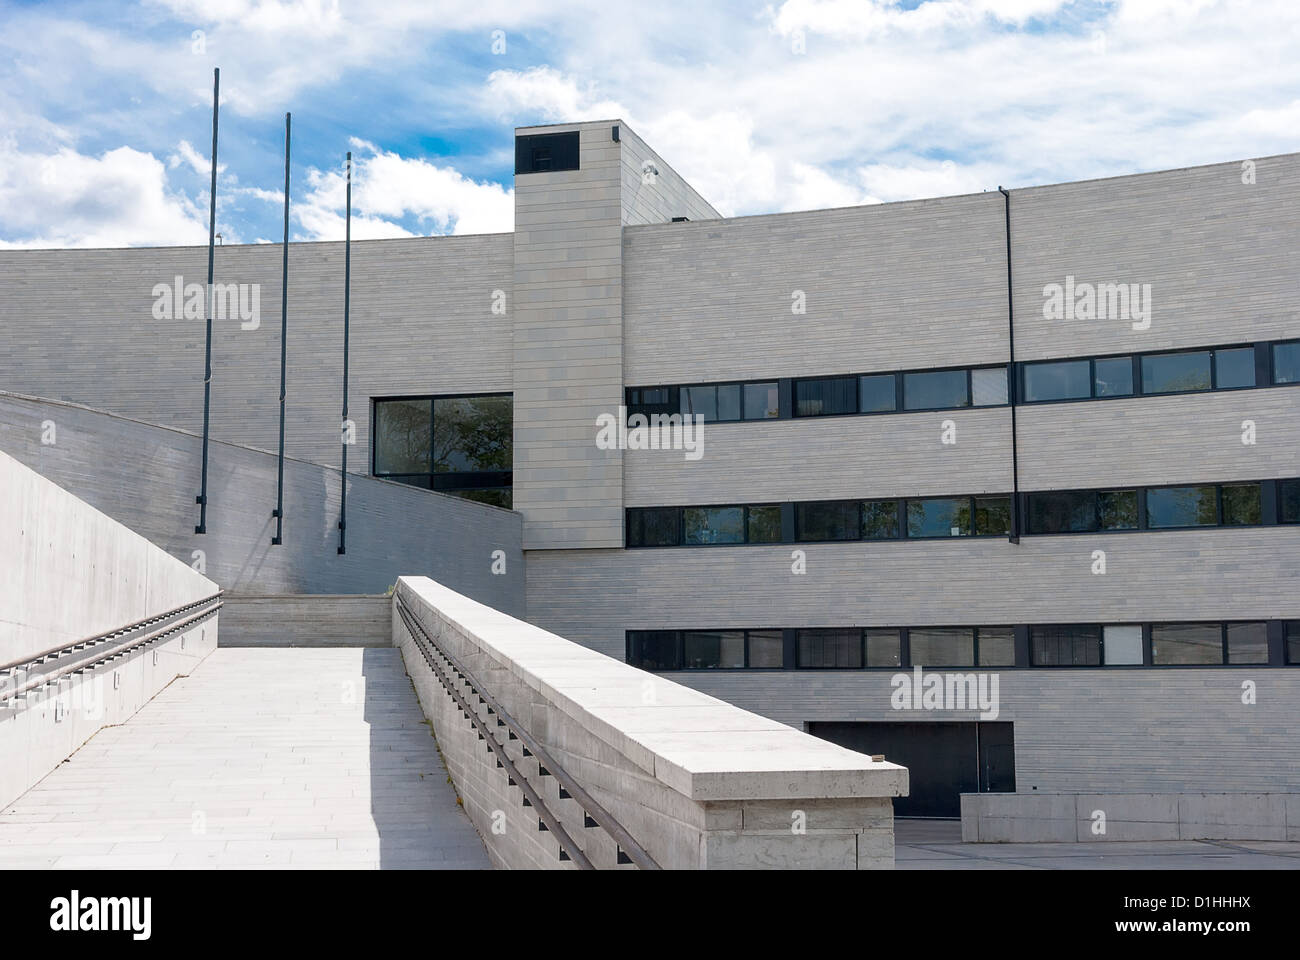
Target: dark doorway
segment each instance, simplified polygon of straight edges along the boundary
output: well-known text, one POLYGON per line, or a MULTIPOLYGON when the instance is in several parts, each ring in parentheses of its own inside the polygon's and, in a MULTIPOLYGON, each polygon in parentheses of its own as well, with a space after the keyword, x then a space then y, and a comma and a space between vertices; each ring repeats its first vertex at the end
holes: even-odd
POLYGON ((808 725, 811 734, 865 754, 878 754, 909 768, 910 796, 894 799, 895 816, 903 817, 959 818, 961 793, 1015 791, 1014 735, 1012 722, 971 722, 815 722, 808 725))

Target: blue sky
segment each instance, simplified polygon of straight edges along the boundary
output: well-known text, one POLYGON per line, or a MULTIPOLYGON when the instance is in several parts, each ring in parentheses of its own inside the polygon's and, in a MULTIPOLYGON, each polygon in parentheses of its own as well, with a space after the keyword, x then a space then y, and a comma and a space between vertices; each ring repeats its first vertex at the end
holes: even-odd
POLYGON ((206 243, 212 68, 222 67, 222 96, 218 226, 228 243, 280 240, 284 111, 294 116, 292 237, 304 240, 342 238, 342 155, 354 151, 354 237, 510 231, 513 126, 614 116, 625 120, 725 214, 749 214, 938 196, 1300 151, 1300 4, 1290 0, 789 0, 785 3, 478 0, 469 3, 402 0, 150 0, 101 3, 0 3, 0 246, 105 246, 206 243))

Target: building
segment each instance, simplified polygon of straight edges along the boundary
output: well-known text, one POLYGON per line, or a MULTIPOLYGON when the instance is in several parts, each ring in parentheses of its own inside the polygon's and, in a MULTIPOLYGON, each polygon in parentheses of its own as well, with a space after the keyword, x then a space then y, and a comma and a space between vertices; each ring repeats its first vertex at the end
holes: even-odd
POLYGON ((279 443, 280 247, 219 247, 216 279, 260 290, 261 323, 220 321, 214 334, 211 430, 233 465, 217 472, 210 510, 241 529, 238 541, 191 536, 195 433, 202 429, 203 321, 157 316, 155 285, 204 279, 207 249, 1 251, 0 446, 177 553, 208 550, 211 576, 248 593, 373 591, 402 573, 426 573, 557 633, 769 716, 909 766, 913 791, 898 814, 956 816, 960 792, 1072 794, 1300 794, 1300 425, 1299 154, 1090 181, 834 210, 723 218, 620 120, 517 129, 514 234, 356 242, 352 246, 350 487, 372 511, 347 525, 352 554, 335 554, 342 349, 342 243, 295 244, 291 250, 286 446, 295 474, 284 547, 268 546, 268 455, 279 443), (694 451, 597 444, 600 418, 702 414, 702 446, 694 451), (39 446, 37 423, 67 418, 87 445, 74 455, 39 446), (947 699, 926 696, 927 674, 943 674, 947 699))

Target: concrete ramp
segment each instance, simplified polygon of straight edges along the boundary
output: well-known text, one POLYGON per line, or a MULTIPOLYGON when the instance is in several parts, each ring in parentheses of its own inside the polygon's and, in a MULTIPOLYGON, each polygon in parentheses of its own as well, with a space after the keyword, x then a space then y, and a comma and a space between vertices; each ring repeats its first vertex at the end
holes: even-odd
POLYGON ((391 648, 217 648, 191 676, 176 680, 123 725, 103 729, 62 765, 0 814, 0 868, 487 868, 489 864, 480 836, 462 810, 398 652, 391 648))

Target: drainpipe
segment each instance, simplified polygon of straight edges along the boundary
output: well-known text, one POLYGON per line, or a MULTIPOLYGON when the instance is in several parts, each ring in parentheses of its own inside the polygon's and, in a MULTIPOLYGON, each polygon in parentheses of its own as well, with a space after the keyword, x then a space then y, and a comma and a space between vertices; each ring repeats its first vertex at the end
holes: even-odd
POLYGON ((1014 316, 1010 214, 1010 192, 999 185, 998 190, 1004 197, 1007 275, 1009 361, 1008 366, 1008 396, 1011 420, 1011 428, 1013 480, 1013 493, 1011 503, 1011 529, 1008 539, 1010 543, 1016 544, 1020 543, 1020 498, 1018 474, 1017 408, 1018 382, 1015 363, 1014 316))

